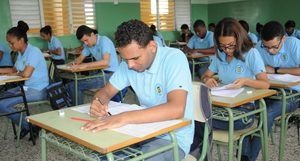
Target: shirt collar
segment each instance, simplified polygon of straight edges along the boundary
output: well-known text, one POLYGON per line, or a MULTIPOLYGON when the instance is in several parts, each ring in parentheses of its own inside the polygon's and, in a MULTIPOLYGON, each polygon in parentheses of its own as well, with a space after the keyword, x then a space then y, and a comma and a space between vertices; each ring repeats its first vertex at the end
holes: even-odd
POLYGON ((285 53, 286 52, 286 48, 285 45, 286 47, 285 42, 286 41, 282 42, 282 46, 280 50, 279 49, 279 53, 285 53))
POLYGON ((146 71, 153 74, 158 72, 159 68, 160 59, 161 55, 161 49, 162 51, 161 47, 157 46, 157 49, 154 60, 153 61, 150 68, 147 70, 146 71))

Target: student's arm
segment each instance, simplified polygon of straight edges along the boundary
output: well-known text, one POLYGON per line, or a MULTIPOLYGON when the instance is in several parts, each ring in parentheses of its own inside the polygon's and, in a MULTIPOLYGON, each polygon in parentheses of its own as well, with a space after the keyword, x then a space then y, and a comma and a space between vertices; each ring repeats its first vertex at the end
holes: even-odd
MULTIPOLYGON (((278 74, 290 74, 300 76, 300 67, 296 68, 279 68, 277 71, 278 74)), ((266 66, 267 73, 273 74, 275 73, 275 69, 274 68, 270 66, 266 66)))
POLYGON ((82 63, 78 65, 74 66, 75 68, 84 69, 82 68, 94 67, 105 66, 109 66, 110 56, 110 54, 109 53, 105 53, 103 56, 103 58, 104 59, 93 62, 86 63, 82 63))
POLYGON ((10 74, 15 73, 18 71, 14 68, 0 68, 0 74, 10 74))
POLYGON ((81 55, 74 60, 75 61, 68 63, 72 65, 77 65, 81 64, 83 60, 84 60, 86 56, 82 54, 79 54, 81 55))
POLYGON ((62 51, 61 52, 61 48, 57 48, 56 50, 49 50, 50 54, 59 55, 61 55, 62 51))
POLYGON ((216 79, 213 77, 215 73, 208 69, 207 71, 206 69, 206 71, 201 78, 202 82, 203 82, 210 88, 217 87, 219 85, 216 79))
POLYGON ((24 70, 23 71, 19 71, 18 75, 26 78, 30 78, 34 70, 34 67, 30 66, 26 66, 24 70))
POLYGON ((235 85, 231 87, 236 88, 241 88, 243 86, 247 86, 259 89, 268 89, 270 85, 268 81, 267 75, 264 71, 264 73, 260 73, 256 75, 256 81, 255 79, 247 78, 240 78, 236 79, 233 83, 235 85))
POLYGON ((204 49, 194 49, 193 48, 192 53, 201 53, 207 55, 213 55, 215 53, 215 49, 213 46, 212 48, 204 49))
POLYGON ((116 115, 105 117, 101 119, 97 119, 94 121, 85 125, 82 129, 95 132, 100 130, 120 127, 127 124, 136 124, 154 122, 169 120, 175 119, 179 119, 183 117, 185 109, 187 96, 187 91, 177 89, 179 90, 174 90, 168 93, 167 98, 167 102, 163 104, 156 106, 147 109, 134 111, 126 112, 116 115))

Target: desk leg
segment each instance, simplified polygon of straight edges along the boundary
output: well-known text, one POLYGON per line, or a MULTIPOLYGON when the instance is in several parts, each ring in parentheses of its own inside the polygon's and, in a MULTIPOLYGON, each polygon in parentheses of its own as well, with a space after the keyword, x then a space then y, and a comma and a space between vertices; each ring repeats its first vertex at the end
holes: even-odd
POLYGON ((194 81, 195 73, 195 62, 193 58, 192 60, 192 81, 194 81))
POLYGON ((114 161, 114 158, 112 153, 111 152, 106 154, 107 160, 108 161, 114 161))
POLYGON ((285 143, 285 137, 286 137, 285 135, 287 128, 285 125, 285 121, 286 109, 286 93, 284 89, 280 88, 280 91, 282 95, 282 108, 281 121, 280 136, 279 153, 279 161, 282 161, 284 157, 285 143))
POLYGON ((234 137, 233 139, 234 128, 233 113, 231 109, 229 108, 225 108, 228 112, 228 116, 229 118, 228 123, 229 121, 228 137, 228 161, 233 161, 234 152, 233 147, 234 149, 234 137))
POLYGON ((264 161, 269 161, 268 143, 268 135, 267 118, 267 113, 265 101, 262 99, 259 100, 259 105, 262 110, 263 108, 263 135, 261 139, 263 139, 264 140, 262 146, 263 155, 264 161))
POLYGON ((42 161, 46 161, 47 160, 46 151, 46 145, 45 134, 46 132, 43 128, 41 131, 41 137, 40 135, 41 139, 41 153, 42 161))
POLYGON ((77 73, 74 73, 74 78, 76 79, 74 79, 75 93, 75 105, 78 105, 78 78, 77 73))
POLYGON ((178 147, 179 149, 177 142, 176 136, 175 136, 174 132, 170 132, 169 134, 171 138, 173 146, 173 149, 174 161, 179 161, 179 150, 178 147))

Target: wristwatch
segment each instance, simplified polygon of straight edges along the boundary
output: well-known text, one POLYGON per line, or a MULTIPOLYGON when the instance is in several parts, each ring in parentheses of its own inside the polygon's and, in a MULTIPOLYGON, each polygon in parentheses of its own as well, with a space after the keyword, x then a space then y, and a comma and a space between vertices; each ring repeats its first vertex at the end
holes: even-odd
POLYGON ((277 74, 278 74, 278 70, 281 69, 279 67, 275 67, 274 69, 274 73, 277 74))

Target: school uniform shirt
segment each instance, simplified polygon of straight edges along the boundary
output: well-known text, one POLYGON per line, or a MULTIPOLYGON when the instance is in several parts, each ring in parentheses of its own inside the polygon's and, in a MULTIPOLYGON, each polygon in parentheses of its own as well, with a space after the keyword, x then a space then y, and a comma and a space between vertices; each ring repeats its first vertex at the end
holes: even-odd
POLYGON ((24 53, 18 52, 17 60, 16 61, 15 66, 16 70, 20 71, 24 70, 26 66, 30 66, 34 68, 33 72, 29 79, 25 81, 25 86, 31 88, 38 90, 42 90, 43 89, 49 85, 49 81, 47 65, 43 55, 41 51, 37 47, 33 46, 29 43, 26 48, 24 53))
POLYGON ((163 44, 163 43, 162 39, 159 37, 154 35, 153 38, 157 45, 161 47, 165 46, 163 44))
POLYGON ((192 37, 188 42, 187 46, 191 49, 205 49, 214 47, 214 39, 213 32, 209 31, 207 31, 205 37, 202 39, 197 35, 196 34, 192 36, 192 37))
POLYGON ((8 47, 1 43, 0 44, 0 50, 3 54, 2 58, 0 60, 0 66, 13 66, 12 60, 11 58, 10 51, 8 47))
POLYGON ((109 38, 105 36, 101 36, 97 34, 97 41, 95 45, 91 47, 90 47, 84 44, 84 48, 82 52, 83 55, 88 56, 91 54, 93 55, 93 56, 97 61, 102 60, 103 60, 104 56, 104 54, 109 54, 110 56, 109 68, 104 69, 107 71, 114 72, 115 72, 119 65, 115 47, 113 43, 109 38))
POLYGON ((227 55, 223 52, 218 51, 219 59, 216 55, 212 56, 212 61, 209 67, 209 70, 215 73, 218 73, 218 76, 221 81, 222 84, 228 84, 233 83, 236 79, 241 78, 247 78, 256 79, 256 75, 263 72, 266 72, 264 64, 262 59, 257 49, 253 48, 248 51, 248 52, 243 54, 244 61, 239 59, 234 58, 230 61, 232 62, 227 62, 226 59, 227 55))
MULTIPOLYGON (((287 68, 299 68, 300 66, 300 40, 294 37, 286 37, 286 39, 283 43, 281 48, 278 52, 277 54, 273 55, 274 54, 269 54, 267 50, 261 47, 261 40, 256 46, 256 47, 260 53, 261 56, 264 62, 264 64, 272 67, 287 68)), ((292 89, 299 91, 300 91, 300 85, 292 87, 292 89)))
MULTIPOLYGON (((167 102, 167 94, 172 91, 177 89, 184 90, 188 92, 185 109, 184 118, 193 120, 193 103, 191 74, 190 73, 187 59, 185 55, 178 49, 166 47, 158 47, 157 50, 156 55, 152 64, 151 67, 143 72, 138 72, 134 70, 128 68, 127 62, 123 61, 118 69, 112 76, 109 81, 113 86, 119 90, 121 90, 127 86, 131 86, 135 92, 138 98, 141 105, 146 108, 150 108, 167 102)), ((186 127, 180 129, 175 132, 178 142, 179 147, 187 154, 189 153, 190 147, 193 141, 194 129, 194 123, 186 127)), ((161 138, 170 140, 169 136, 162 135, 161 138)))
POLYGON ((287 32, 286 35, 288 37, 295 37, 299 39, 300 39, 300 30, 296 29, 294 29, 294 31, 291 36, 288 36, 287 32))
POLYGON ((56 60, 65 60, 65 54, 64 49, 61 42, 54 36, 51 36, 51 39, 49 43, 48 41, 48 49, 51 50, 56 50, 60 48, 61 50, 61 55, 58 55, 52 54, 52 58, 56 60))
POLYGON ((158 30, 156 33, 156 37, 157 36, 161 39, 163 46, 166 46, 164 39, 162 35, 158 30))
POLYGON ((248 35, 252 42, 252 43, 256 44, 258 42, 258 38, 254 33, 248 32, 248 35))

